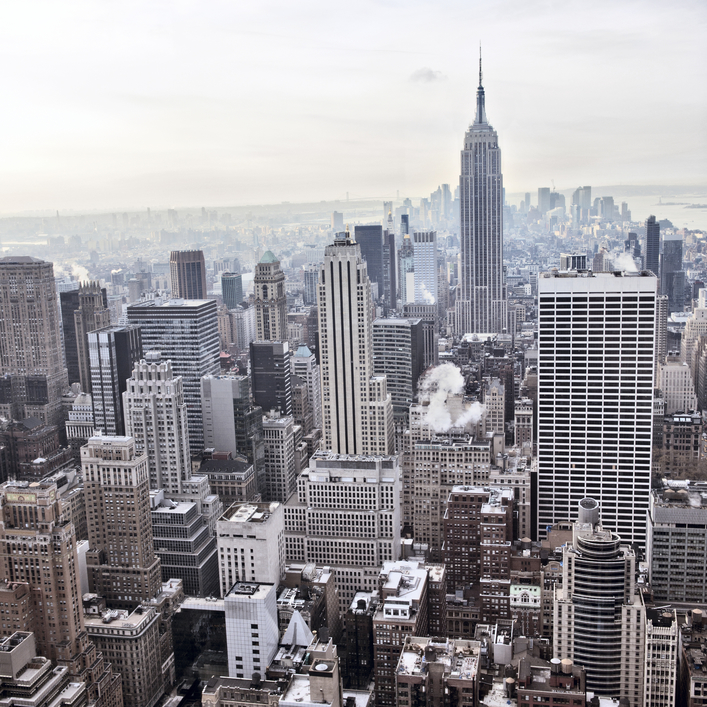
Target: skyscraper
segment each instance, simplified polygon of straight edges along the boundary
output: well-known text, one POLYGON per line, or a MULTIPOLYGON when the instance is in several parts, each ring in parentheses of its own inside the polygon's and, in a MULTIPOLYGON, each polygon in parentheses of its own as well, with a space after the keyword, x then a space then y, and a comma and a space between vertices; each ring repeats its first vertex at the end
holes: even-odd
POLYGON ((207 286, 204 253, 198 249, 193 251, 171 251, 170 258, 171 291, 173 297, 194 300, 202 300, 207 298, 207 286))
POLYGON ((135 441, 132 437, 92 437, 81 450, 82 468, 88 520, 89 550, 87 556, 89 590, 104 598, 112 608, 134 609, 142 602, 154 598, 161 589, 161 572, 160 561, 154 551, 150 511, 150 489, 147 454, 136 450, 135 441))
POLYGON ((224 272, 221 277, 222 294, 223 302, 228 309, 233 309, 241 304, 243 300, 243 295, 242 278, 241 274, 229 272, 224 272))
POLYGON ((325 259, 320 271, 318 306, 324 435, 323 449, 343 454, 385 455, 393 451, 393 433, 392 406, 385 376, 374 376, 371 304, 371 288, 366 263, 362 260, 360 247, 347 232, 336 236, 335 244, 325 247, 325 259))
POLYGON ((685 274, 682 263, 682 236, 678 234, 665 234, 663 241, 663 252, 661 257, 660 280, 660 293, 669 297, 669 312, 684 312, 685 300, 685 274))
POLYGON ((312 408, 314 420, 314 426, 321 430, 322 426, 321 383, 320 368, 316 361, 316 357, 305 344, 301 344, 295 352, 290 361, 292 374, 300 377, 306 381, 309 395, 309 400, 312 408))
POLYGON ((0 257, 0 378, 0 414, 7 418, 22 419, 33 416, 48 424, 60 424, 62 419, 62 395, 69 384, 62 354, 59 316, 54 278, 53 264, 27 256, 0 257))
POLYGON ((255 341, 250 343, 250 359, 253 399, 266 413, 273 409, 277 410, 283 415, 292 415, 292 401, 290 355, 288 341, 255 341))
POLYGON ((606 523, 617 530, 626 542, 644 542, 650 486, 655 324, 656 278, 646 273, 599 273, 570 271, 543 275, 538 280, 539 314, 538 395, 538 536, 544 537, 548 526, 573 519, 580 499, 589 496, 600 502, 606 523))
POLYGON ((285 276, 280 267, 280 262, 271 251, 267 251, 255 267, 254 282, 256 317, 256 339, 266 341, 285 341, 287 337, 287 303, 285 289, 285 276))
POLYGON ((143 350, 161 352, 163 360, 170 360, 175 375, 183 376, 184 396, 187 407, 190 446, 195 453, 203 449, 203 427, 201 403, 201 377, 219 373, 219 343, 216 300, 187 299, 162 302, 151 300, 130 305, 127 311, 129 323, 139 325, 142 333, 143 350))
POLYGON ((660 276, 660 225, 656 220, 656 216, 650 215, 645 224, 646 230, 645 253, 645 259, 644 263, 645 269, 650 271, 657 276, 660 276))
POLYGON ((415 303, 424 304, 436 304, 438 300, 438 280, 436 234, 433 230, 428 232, 413 232, 413 247, 415 294, 415 303))
POLYGON ((91 393, 92 388, 88 347, 88 332, 110 325, 110 313, 107 307, 107 292, 96 282, 81 284, 77 290, 60 293, 66 360, 70 383, 80 382, 83 391, 91 393))
POLYGON ((502 332, 506 326, 506 302, 503 269, 503 182, 501 170, 501 155, 496 132, 487 121, 480 60, 479 82, 475 120, 466 133, 461 158, 460 194, 461 198, 461 296, 457 303, 456 325, 459 333, 502 332))
POLYGON ((122 394, 126 391, 127 380, 132 375, 133 365, 142 358, 142 348, 141 329, 136 326, 110 326, 88 333, 88 342, 92 389, 94 427, 105 435, 112 436, 122 436, 125 432, 123 403, 122 394))
POLYGON ((406 233, 403 238, 403 242, 398 253, 399 294, 402 305, 410 302, 414 302, 414 251, 409 234, 406 233))
POLYGON ((356 241, 360 247, 362 259, 366 262, 368 275, 371 284, 376 283, 377 287, 376 299, 383 295, 384 288, 383 265, 383 230, 382 225, 356 225, 354 234, 356 241))

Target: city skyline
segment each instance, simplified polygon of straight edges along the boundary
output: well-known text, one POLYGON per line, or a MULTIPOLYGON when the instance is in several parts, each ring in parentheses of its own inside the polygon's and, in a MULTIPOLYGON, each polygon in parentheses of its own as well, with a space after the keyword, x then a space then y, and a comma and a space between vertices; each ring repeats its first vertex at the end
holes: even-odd
POLYGON ((17 7, 4 11, 6 50, 17 60, 8 94, 8 142, 4 147, 0 214, 40 208, 79 209, 273 201, 297 201, 425 192, 431 183, 453 183, 459 133, 467 127, 474 101, 476 44, 483 41, 487 84, 494 87, 494 125, 502 136, 507 191, 517 193, 554 180, 559 189, 582 183, 656 183, 705 185, 705 169, 705 50, 698 40, 707 18, 701 3, 641 3, 640 14, 631 6, 595 5, 585 8, 547 8, 537 2, 525 7, 462 5, 451 1, 440 8, 421 3, 409 13, 394 5, 376 5, 366 14, 343 7, 332 13, 320 12, 317 3, 296 10, 275 5, 267 11, 212 4, 206 9, 186 3, 167 17, 156 4, 129 7, 116 16, 108 6, 73 4, 59 18, 51 5, 31 16, 17 7), (667 111, 677 117, 681 141, 665 140, 667 111))

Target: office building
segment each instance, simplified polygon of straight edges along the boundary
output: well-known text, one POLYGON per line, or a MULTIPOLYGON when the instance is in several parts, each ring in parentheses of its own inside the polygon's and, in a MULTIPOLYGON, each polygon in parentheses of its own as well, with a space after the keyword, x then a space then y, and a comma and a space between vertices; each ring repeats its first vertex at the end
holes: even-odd
POLYGON ((0 349, 3 353, 0 359, 0 414, 5 418, 19 420, 34 417, 49 425, 62 424, 62 395, 69 384, 63 358, 57 297, 52 263, 27 256, 9 256, 0 259, 0 349))
POLYGON ((359 244, 361 257, 366 263, 368 276, 374 292, 374 300, 383 296, 384 286, 383 251, 383 227, 379 225, 356 225, 354 231, 355 242, 359 244))
POLYGON ((170 251, 170 272, 172 297, 188 300, 205 300, 207 296, 207 285, 204 253, 198 249, 193 251, 170 251))
POLYGON ((306 306, 315 306, 317 303, 317 289, 319 277, 319 265, 309 263, 304 266, 304 280, 303 303, 306 306))
POLYGON ((550 188, 545 187, 543 188, 538 188, 538 206, 537 208, 541 215, 544 215, 550 210, 551 206, 550 200, 551 192, 550 188))
POLYGON ((663 239, 663 249, 661 259, 660 284, 660 294, 668 296, 669 302, 669 312, 683 312, 685 308, 685 296, 686 278, 682 262, 682 234, 666 234, 663 239))
POLYGON ((342 454, 386 455, 394 451, 394 432, 391 401, 385 377, 373 374, 373 355, 371 301, 371 286, 367 274, 367 264, 362 260, 360 248, 347 233, 339 234, 334 244, 325 248, 325 261, 320 271, 318 316, 319 324, 324 439, 323 448, 342 454))
POLYGON ((412 239, 413 246, 414 278, 415 285, 414 302, 421 304, 438 304, 438 282, 436 232, 432 231, 427 232, 414 232, 412 239))
POLYGON ((170 360, 175 374, 182 377, 188 417, 188 432, 192 451, 197 452, 203 448, 203 436, 201 398, 201 378, 208 375, 216 375, 219 371, 219 343, 217 317, 217 306, 215 300, 186 299, 162 302, 151 300, 129 306, 127 311, 129 323, 140 325, 144 352, 153 351, 161 352, 163 360, 170 360))
POLYGON ((305 344, 301 344, 296 350, 290 361, 292 374, 301 378, 306 382, 310 405, 312 410, 314 427, 321 430, 322 428, 322 404, 320 368, 315 356, 305 344))
POLYGON ((86 613, 84 619, 86 630, 90 638, 106 659, 120 671, 122 679, 123 701, 124 707, 154 707, 164 695, 164 685, 162 679, 162 665, 159 641, 159 617, 153 608, 139 606, 131 612, 120 609, 104 609, 98 613, 86 613))
POLYGON ((415 301, 414 286, 414 249, 409 234, 405 232, 400 250, 398 252, 399 298, 402 304, 411 303, 415 301))
POLYGON ((283 341, 287 339, 287 303, 285 289, 285 276, 280 267, 280 262, 271 251, 267 251, 256 266, 253 280, 255 296, 256 326, 256 339, 264 341, 283 341))
POLYGON ((199 475, 207 476, 211 493, 218 495, 225 509, 236 503, 242 503, 252 500, 258 493, 255 474, 253 464, 247 461, 246 457, 239 454, 235 458, 223 459, 211 459, 203 462, 198 470, 199 475))
POLYGON ((675 609, 646 607, 644 690, 644 704, 653 707, 673 707, 677 706, 678 678, 677 669, 681 638, 677 613, 675 609))
POLYGON ((395 671, 396 691, 396 705, 412 704, 457 705, 461 706, 469 702, 470 696, 479 694, 479 675, 481 651, 481 642, 440 637, 433 638, 414 635, 405 637, 395 671))
POLYGON ((400 472, 397 456, 367 457, 317 452, 297 480, 297 494, 291 497, 285 505, 285 529, 286 555, 288 562, 303 562, 332 567, 343 612, 348 609, 356 591, 375 589, 379 568, 385 561, 397 559, 400 545, 400 472))
POLYGON ((704 502, 704 483, 668 482, 668 487, 651 492, 646 545, 646 556, 649 563, 650 582, 656 602, 682 602, 697 606, 707 602, 707 578, 702 560, 707 550, 707 506, 704 502))
POLYGON ((664 363, 667 355, 667 324, 669 316, 669 298, 665 295, 657 295, 656 301, 655 344, 655 366, 656 378, 659 374, 660 370, 660 365, 664 363))
POLYGON ((252 676, 254 672, 259 672, 262 676, 277 651, 279 640, 276 585, 264 583, 236 582, 229 590, 224 599, 225 618, 228 653, 228 671, 230 677, 239 677, 252 676))
POLYGON ((376 707, 392 707, 398 704, 396 698, 396 672, 400 655, 406 640, 409 636, 428 636, 428 570, 417 562, 397 562, 385 562, 379 573, 378 586, 380 600, 373 621, 374 647, 374 671, 376 707))
POLYGON ((301 441, 302 431, 300 426, 295 424, 292 415, 281 416, 278 411, 268 413, 263 419, 264 459, 264 467, 265 487, 264 500, 270 502, 276 501, 285 503, 296 490, 297 476, 301 470, 299 461, 296 457, 298 445, 301 441))
POLYGON ((146 358, 135 364, 131 378, 127 381, 127 389, 123 396, 127 434, 134 438, 137 450, 147 455, 149 489, 165 489, 170 497, 183 493, 183 482, 191 478, 191 457, 187 429, 187 408, 182 377, 175 374, 171 361, 162 359, 158 352, 147 352, 146 358))
POLYGON ((266 413, 272 410, 277 410, 283 415, 292 415, 291 369, 289 345, 287 341, 255 341, 250 343, 250 371, 251 375, 253 400, 266 413))
POLYGON ((221 287, 223 303, 229 310, 234 309, 242 303, 243 299, 243 294, 242 277, 240 273, 224 272, 221 276, 221 287))
POLYGON ((659 370, 658 387, 663 392, 664 406, 664 414, 669 415, 677 412, 686 413, 697 410, 697 399, 692 374, 687 364, 681 360, 679 355, 668 355, 659 370))
POLYGON ((68 412, 68 418, 66 422, 66 431, 67 443, 72 451, 74 461, 80 463, 80 447, 86 444, 89 438, 93 436, 95 431, 94 424, 92 399, 90 394, 86 393, 79 393, 74 399, 68 412))
POLYGON ((285 570, 285 536, 284 511, 282 503, 237 503, 227 509, 217 522, 217 531, 219 562, 220 596, 224 597, 232 586, 238 582, 262 582, 277 585, 282 581, 285 570))
POLYGON ((346 630, 346 660, 344 674, 344 684, 346 688, 361 689, 366 689, 371 682, 373 671, 373 618, 378 608, 378 596, 377 591, 367 592, 356 592, 349 608, 344 615, 344 622, 346 630))
POLYGON ((526 655, 518 662, 517 691, 518 704, 535 704, 539 703, 553 705, 570 704, 580 707, 592 704, 587 702, 586 681, 586 672, 582 666, 574 665, 570 659, 553 658, 550 662, 550 666, 541 665, 531 657, 526 655))
MULTIPOLYGON (((84 707, 90 702, 86 683, 73 680, 67 666, 52 667, 52 662, 47 658, 37 654, 34 633, 17 631, 3 636, 0 640, 0 662, 3 678, 0 687, 0 701, 8 707, 84 707)), ((115 702, 119 700, 117 695, 115 702)))
POLYGON ((132 376, 133 366, 143 357, 141 331, 138 326, 110 326, 87 333, 92 387, 93 415, 94 428, 109 436, 121 436, 125 434, 124 412, 122 396, 126 389, 127 380, 132 376))
POLYGON ((681 631, 679 649, 679 672, 676 694, 676 705, 688 707, 703 707, 705 703, 704 685, 707 680, 707 628, 705 624, 704 613, 702 609, 693 609, 687 612, 686 621, 681 631))
POLYGON ((553 642, 554 658, 563 656, 586 669, 586 688, 598 694, 626 698, 630 704, 643 705, 644 686, 645 608, 635 582, 636 558, 633 549, 616 534, 602 525, 599 505, 594 498, 580 500, 578 518, 573 527, 572 541, 563 547, 563 571, 562 584, 555 587, 553 642))
POLYGON ((216 538, 205 521, 197 503, 186 501, 177 502, 166 498, 164 490, 160 489, 150 493, 152 531, 155 553, 161 562, 161 581, 166 582, 173 578, 181 580, 185 594, 189 596, 214 596, 218 594, 218 558, 216 538))
POLYGON ((390 393, 394 416, 406 420, 410 406, 416 398, 418 381, 422 374, 432 362, 427 360, 425 353, 425 339, 432 327, 431 323, 421 319, 403 318, 380 318, 373 322, 373 365, 374 375, 386 375, 388 392, 390 393))
POLYGON ((586 254, 567 254, 563 253, 560 257, 560 270, 587 270, 587 258, 586 254))
POLYGON ((485 97, 480 66, 476 114, 474 122, 466 132, 461 158, 460 196, 461 202, 461 272, 460 276, 461 292, 456 305, 457 333, 503 332, 506 327, 506 302, 503 267, 503 183, 497 133, 488 122, 485 111, 485 97))
POLYGON ((539 279, 538 406, 538 537, 544 537, 548 526, 574 519, 578 502, 587 495, 600 501, 604 522, 618 532, 625 542, 645 542, 645 515, 649 504, 651 460, 656 277, 645 272, 641 273, 573 273, 545 274, 539 279))
POLYGON ((92 388, 89 351, 88 332, 111 325, 106 291, 98 282, 82 283, 78 289, 60 294, 66 358, 70 383, 80 382, 83 391, 90 393, 92 388))
POLYGON ((383 302, 386 308, 392 309, 396 309, 397 293, 397 279, 396 274, 397 262, 397 252, 395 242, 395 232, 392 218, 392 214, 389 214, 387 230, 383 234, 382 266, 383 274, 383 290, 382 294, 383 302))
POLYGON ((343 213, 334 211, 331 216, 331 228, 335 233, 340 231, 344 229, 343 213))
POLYGON ((655 275, 660 277, 660 225, 655 216, 651 214, 645 223, 646 234, 645 245, 645 254, 644 267, 655 275))
POLYGON ((129 437, 100 437, 92 437, 81 452, 88 525, 89 550, 86 558, 90 591, 103 596, 111 607, 132 609, 159 593, 161 586, 160 560, 155 556, 150 515, 148 460, 146 454, 136 450, 135 441, 129 437))

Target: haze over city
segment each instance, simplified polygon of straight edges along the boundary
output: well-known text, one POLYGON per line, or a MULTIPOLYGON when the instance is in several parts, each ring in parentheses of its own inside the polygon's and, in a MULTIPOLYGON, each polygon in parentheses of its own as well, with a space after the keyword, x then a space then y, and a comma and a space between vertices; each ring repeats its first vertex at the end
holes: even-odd
POLYGON ((0 176, 0 214, 45 210, 80 210, 233 205, 372 197, 423 196, 440 183, 456 183, 460 139, 473 113, 479 43, 483 45, 485 79, 489 89, 489 121, 499 132, 504 153, 504 183, 507 193, 524 192, 553 181, 559 191, 581 184, 707 185, 707 49, 704 41, 707 12, 704 2, 487 3, 473 2, 257 3, 137 2, 117 3, 66 2, 6 3, 0 10, 0 49, 6 69, 0 176))

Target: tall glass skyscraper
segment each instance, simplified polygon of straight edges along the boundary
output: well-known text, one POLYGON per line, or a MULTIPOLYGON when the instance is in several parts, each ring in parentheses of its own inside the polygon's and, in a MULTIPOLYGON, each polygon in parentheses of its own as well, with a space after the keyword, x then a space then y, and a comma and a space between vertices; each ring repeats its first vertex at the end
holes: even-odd
POLYGON ((502 332, 506 327, 506 301, 503 270, 503 187, 500 152, 497 133, 488 122, 485 111, 485 99, 480 62, 476 117, 466 133, 461 158, 460 196, 461 204, 461 296, 456 305, 456 327, 458 334, 471 333, 502 332))

